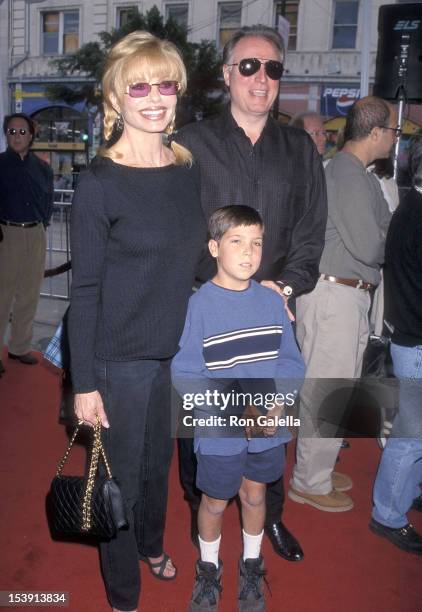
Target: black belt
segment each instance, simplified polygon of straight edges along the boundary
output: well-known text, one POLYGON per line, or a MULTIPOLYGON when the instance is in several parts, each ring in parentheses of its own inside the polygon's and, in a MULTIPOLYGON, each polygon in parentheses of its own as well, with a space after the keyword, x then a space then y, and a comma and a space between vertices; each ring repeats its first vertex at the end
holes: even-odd
POLYGON ((34 227, 40 224, 42 222, 37 221, 33 222, 24 222, 20 223, 4 220, 0 220, 0 224, 7 226, 18 227, 25 228, 29 228, 34 227))

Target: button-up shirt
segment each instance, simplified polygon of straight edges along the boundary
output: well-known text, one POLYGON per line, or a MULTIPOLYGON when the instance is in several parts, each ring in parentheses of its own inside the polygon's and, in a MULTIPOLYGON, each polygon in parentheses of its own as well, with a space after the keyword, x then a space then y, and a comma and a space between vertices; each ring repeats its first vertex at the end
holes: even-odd
POLYGON ((228 205, 248 205, 259 211, 264 220, 265 228, 262 264, 256 276, 258 280, 280 280, 291 285, 296 296, 313 289, 318 277, 318 266, 323 247, 327 215, 325 178, 319 154, 306 132, 292 127, 283 126, 269 117, 259 138, 254 145, 234 119, 229 109, 217 118, 187 125, 178 132, 175 139, 191 151, 201 170, 201 199, 204 212, 207 219, 216 208, 228 205))
POLYGON ((10 149, 0 154, 0 219, 17 223, 40 221, 47 225, 51 216, 54 196, 53 173, 49 165, 37 157, 34 153, 30 152, 22 159, 19 154, 10 149))

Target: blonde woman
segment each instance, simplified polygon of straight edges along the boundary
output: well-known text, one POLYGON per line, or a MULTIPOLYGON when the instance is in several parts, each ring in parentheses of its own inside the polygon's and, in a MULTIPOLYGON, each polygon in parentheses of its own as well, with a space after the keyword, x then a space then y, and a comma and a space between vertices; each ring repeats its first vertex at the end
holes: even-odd
POLYGON ((172 131, 178 97, 186 89, 186 72, 178 51, 172 43, 158 39, 149 33, 138 31, 126 36, 110 50, 103 80, 105 137, 114 143, 100 152, 80 179, 73 201, 71 232, 73 280, 69 318, 69 334, 76 417, 91 426, 99 415, 104 429, 104 440, 114 474, 120 482, 129 515, 130 529, 118 532, 117 537, 100 545, 101 562, 108 598, 114 611, 137 609, 140 592, 139 558, 145 558, 154 576, 166 580, 176 577, 176 568, 162 549, 167 497, 167 480, 172 451, 170 431, 170 360, 177 350, 197 261, 206 238, 206 230, 200 206, 198 173, 188 150, 177 144, 165 145, 163 135, 172 131))

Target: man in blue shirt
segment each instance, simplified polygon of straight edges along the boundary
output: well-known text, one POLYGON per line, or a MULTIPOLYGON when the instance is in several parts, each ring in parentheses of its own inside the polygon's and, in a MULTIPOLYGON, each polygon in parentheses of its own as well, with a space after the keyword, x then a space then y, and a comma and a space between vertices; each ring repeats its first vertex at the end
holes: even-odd
MULTIPOLYGON (((7 150, 0 154, 0 224, 2 239, 0 243, 0 340, 2 344, 11 312, 12 310, 11 336, 9 342, 9 357, 27 365, 37 364, 37 358, 30 353, 33 322, 35 315, 44 271, 46 243, 45 228, 49 222, 52 211, 54 190, 53 185, 53 173, 48 164, 41 160, 29 150, 35 133, 33 120, 25 114, 18 113, 5 117, 3 127, 7 140, 7 150)), ((0 376, 6 371, 0 360, 0 376)))

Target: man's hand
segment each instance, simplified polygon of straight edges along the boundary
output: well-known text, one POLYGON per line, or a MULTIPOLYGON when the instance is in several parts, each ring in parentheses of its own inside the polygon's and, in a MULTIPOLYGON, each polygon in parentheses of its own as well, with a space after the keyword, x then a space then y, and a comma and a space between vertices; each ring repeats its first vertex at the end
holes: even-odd
POLYGON ((289 298, 283 294, 282 289, 278 284, 272 281, 267 280, 263 280, 260 284, 270 289, 271 289, 277 293, 283 298, 285 306, 285 309, 288 315, 289 320, 293 322, 295 318, 288 306, 288 300, 289 298))
POLYGON ((79 421, 90 426, 95 426, 97 422, 97 416, 99 417, 103 427, 109 428, 108 420, 104 408, 101 396, 97 390, 92 392, 75 394, 75 403, 74 405, 75 413, 79 421))

